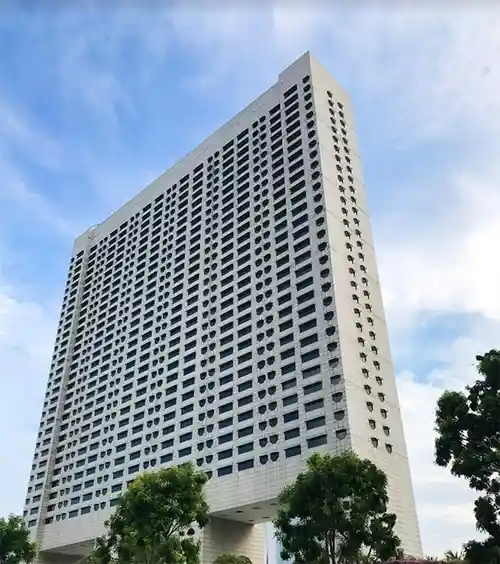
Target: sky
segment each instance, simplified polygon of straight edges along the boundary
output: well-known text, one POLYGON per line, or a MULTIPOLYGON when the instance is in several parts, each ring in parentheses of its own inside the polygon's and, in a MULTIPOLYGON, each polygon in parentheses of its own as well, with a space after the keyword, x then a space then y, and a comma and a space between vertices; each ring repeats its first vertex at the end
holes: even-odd
POLYGON ((471 494, 465 483, 433 465, 433 422, 436 400, 445 388, 460 389, 475 378, 475 355, 500 346, 500 264, 497 247, 500 240, 500 64, 500 8, 493 3, 440 0, 412 2, 354 0, 348 3, 292 0, 214 0, 93 2, 84 0, 29 3, 4 1, 0 15, 0 417, 0 515, 22 510, 64 282, 73 239, 86 228, 102 220, 275 82, 280 71, 309 49, 349 92, 353 101, 410 458, 418 512, 425 553, 437 555, 475 537, 471 494))

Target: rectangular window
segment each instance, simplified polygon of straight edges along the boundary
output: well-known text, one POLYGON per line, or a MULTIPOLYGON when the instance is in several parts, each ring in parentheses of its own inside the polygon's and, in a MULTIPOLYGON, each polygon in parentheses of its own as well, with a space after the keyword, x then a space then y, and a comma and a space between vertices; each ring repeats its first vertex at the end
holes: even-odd
POLYGON ((316 382, 308 385, 303 388, 304 395, 306 395, 320 391, 322 388, 322 382, 320 381, 321 382, 316 382))
POLYGON ((295 427, 297 428, 288 429, 290 430, 285 431, 284 436, 285 440, 287 440, 299 437, 300 433, 300 431, 299 427, 295 427))
POLYGON ((324 401, 321 397, 320 399, 314 400, 305 404, 305 413, 310 412, 319 409, 323 408, 324 404, 324 401))
POLYGON ((254 467, 254 461, 253 459, 249 459, 249 460, 238 462, 238 471, 242 471, 248 469, 250 469, 254 467))
POLYGON ((320 427, 325 426, 326 422, 325 416, 320 416, 306 421, 306 426, 307 430, 308 430, 320 427))
POLYGON ((307 445, 309 449, 314 448, 327 444, 327 435, 325 434, 309 439, 307 439, 307 445))
POLYGON ((300 445, 299 445, 285 449, 285 454, 286 458, 291 458, 289 457, 297 456, 301 454, 301 449, 300 445))
POLYGON ((298 397, 297 394, 293 394, 291 395, 286 397, 282 400, 284 408, 285 407, 291 405, 292 405, 298 401, 298 397))
POLYGON ((287 413, 286 412, 283 416, 283 422, 286 423, 293 421, 298 420, 299 416, 298 410, 287 413))

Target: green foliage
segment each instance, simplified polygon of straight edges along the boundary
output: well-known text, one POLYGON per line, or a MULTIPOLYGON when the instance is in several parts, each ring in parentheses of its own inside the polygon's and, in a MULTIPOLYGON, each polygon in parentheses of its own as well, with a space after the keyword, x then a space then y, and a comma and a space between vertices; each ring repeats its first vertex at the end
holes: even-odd
POLYGON ((444 562, 450 564, 466 564, 465 558, 465 554, 462 550, 462 552, 455 552, 450 550, 445 552, 444 557, 444 562))
POLYGON ((124 562, 131 564, 199 564, 199 543, 194 540, 192 527, 196 524, 201 528, 208 523, 208 506, 205 500, 204 488, 207 478, 204 473, 197 471, 190 462, 179 467, 163 468, 153 472, 144 473, 135 480, 124 494, 116 511, 106 524, 107 531, 105 535, 97 540, 94 552, 87 558, 87 562, 95 564, 116 564, 124 562))
POLYGON ((480 378, 471 386, 466 387, 465 392, 447 391, 443 393, 438 402, 436 413, 436 429, 435 454, 436 462, 439 466, 448 467, 453 475, 467 479, 470 487, 482 494, 476 501, 474 511, 478 530, 489 535, 485 542, 471 542, 464 547, 467 560, 472 564, 500 563, 499 551, 500 543, 500 351, 492 350, 483 356, 476 357, 480 378))
POLYGON ((402 558, 392 559, 382 564, 427 564, 433 562, 436 564, 443 564, 444 561, 431 557, 419 558, 408 556, 402 558))
POLYGON ((252 564, 251 560, 246 556, 241 555, 239 556, 232 554, 226 554, 228 553, 219 555, 214 561, 213 564, 252 564))
POLYGON ((0 518, 0 564, 16 564, 20 563, 29 564, 36 558, 36 544, 30 541, 30 534, 22 517, 12 515, 7 518, 0 518))
POLYGON ((471 541, 464 546, 464 550, 466 557, 466 564, 500 564, 500 549, 497 542, 490 537, 484 541, 471 541))
POLYGON ((284 488, 279 498, 279 507, 275 521, 276 536, 283 548, 281 555, 284 559, 293 559, 296 564, 360 564, 366 562, 379 562, 398 555, 400 540, 394 533, 396 515, 387 513, 387 476, 368 460, 362 460, 352 453, 346 453, 336 456, 315 454, 308 459, 306 471, 300 474, 294 483, 284 488))

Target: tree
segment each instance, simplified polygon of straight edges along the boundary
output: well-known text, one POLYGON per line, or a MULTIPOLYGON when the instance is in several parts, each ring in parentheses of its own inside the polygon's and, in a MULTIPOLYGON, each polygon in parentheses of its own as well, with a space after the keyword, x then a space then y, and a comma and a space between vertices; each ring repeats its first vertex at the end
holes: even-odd
POLYGON ((252 564, 251 560, 246 556, 241 555, 239 556, 232 554, 226 554, 228 553, 219 555, 214 561, 213 564, 252 564))
POLYGON ((465 392, 445 391, 438 401, 436 413, 436 423, 435 460, 440 467, 449 467, 452 475, 468 479, 469 487, 483 494, 476 500, 474 511, 477 529, 489 536, 484 542, 472 541, 464 547, 466 559, 472 564, 480 564, 500 563, 500 377, 500 351, 492 350, 482 356, 477 356, 479 377, 472 386, 465 387, 465 392))
POLYGON ((457 564, 465 564, 465 553, 462 551, 455 551, 449 550, 445 552, 444 557, 444 562, 446 563, 457 564))
POLYGON ((464 545, 464 552, 466 556, 465 562, 468 564, 500 564, 500 548, 497 543, 493 538, 489 537, 484 541, 478 541, 474 540, 470 541, 464 545))
POLYGON ((30 541, 30 533, 22 517, 11 515, 7 518, 0 518, 0 564, 18 564, 20 563, 29 564, 36 558, 36 544, 30 541))
POLYGON ((348 563, 377 562, 397 555, 400 541, 393 531, 397 516, 387 512, 387 476, 370 461, 362 460, 352 453, 346 453, 336 456, 315 454, 308 459, 306 470, 298 476, 294 483, 284 488, 279 497, 279 507, 275 521, 276 537, 283 548, 280 556, 285 559, 293 559, 296 564, 339 564, 348 563))
POLYGON ((195 524, 201 528, 208 523, 208 506, 205 500, 204 487, 207 477, 190 463, 178 467, 163 468, 156 471, 142 474, 132 483, 121 499, 116 511, 106 523, 106 534, 97 540, 95 549, 86 561, 98 564, 117 564, 123 562, 130 564, 199 564, 199 544, 193 537, 195 524))
POLYGON ((390 560, 382 564, 427 564, 432 562, 436 564, 443 564, 444 561, 438 559, 433 557, 418 558, 410 556, 406 556, 404 557, 390 560))

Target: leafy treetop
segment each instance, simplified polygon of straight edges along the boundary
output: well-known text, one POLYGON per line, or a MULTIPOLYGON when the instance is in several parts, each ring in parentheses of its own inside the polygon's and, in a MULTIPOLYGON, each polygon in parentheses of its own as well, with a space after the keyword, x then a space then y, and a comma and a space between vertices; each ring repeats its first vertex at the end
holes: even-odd
POLYGON ((367 557, 373 562, 380 562, 398 554, 400 541, 394 532, 396 516, 387 512, 387 476, 370 461, 362 460, 352 453, 344 453, 337 456, 315 454, 308 459, 306 471, 300 474, 294 483, 284 488, 279 498, 280 506, 274 523, 277 538, 283 548, 281 555, 283 559, 293 559, 296 564, 316 563, 321 564, 354 564, 365 562, 367 557))
POLYGON ((500 351, 492 350, 482 356, 477 356, 479 377, 472 386, 465 387, 465 392, 449 391, 444 392, 438 401, 436 413, 436 429, 435 454, 436 462, 439 466, 448 467, 453 475, 467 479, 470 487, 482 494, 476 501, 474 511, 478 529, 489 536, 484 542, 472 541, 464 546, 466 559, 472 564, 500 563, 500 351))
POLYGON ((162 468, 156 471, 142 474, 130 486, 121 499, 117 509, 106 524, 107 531, 105 535, 97 540, 96 547, 89 560, 97 564, 116 564, 120 562, 131 564, 199 564, 199 545, 193 538, 193 526, 197 525, 201 528, 208 523, 208 507, 204 494, 204 486, 208 478, 189 463, 178 467, 162 468))
POLYGON ((388 561, 382 564, 427 564, 431 563, 438 564, 444 564, 445 561, 439 560, 431 557, 421 558, 405 557, 401 559, 398 558, 388 561))
POLYGON ((30 540, 30 533, 22 517, 11 515, 6 518, 0 518, 0 564, 29 564, 36 558, 36 544, 30 540))
POLYGON ((213 564, 252 564, 251 560, 246 556, 242 555, 238 555, 225 553, 220 555, 214 560, 213 564))

